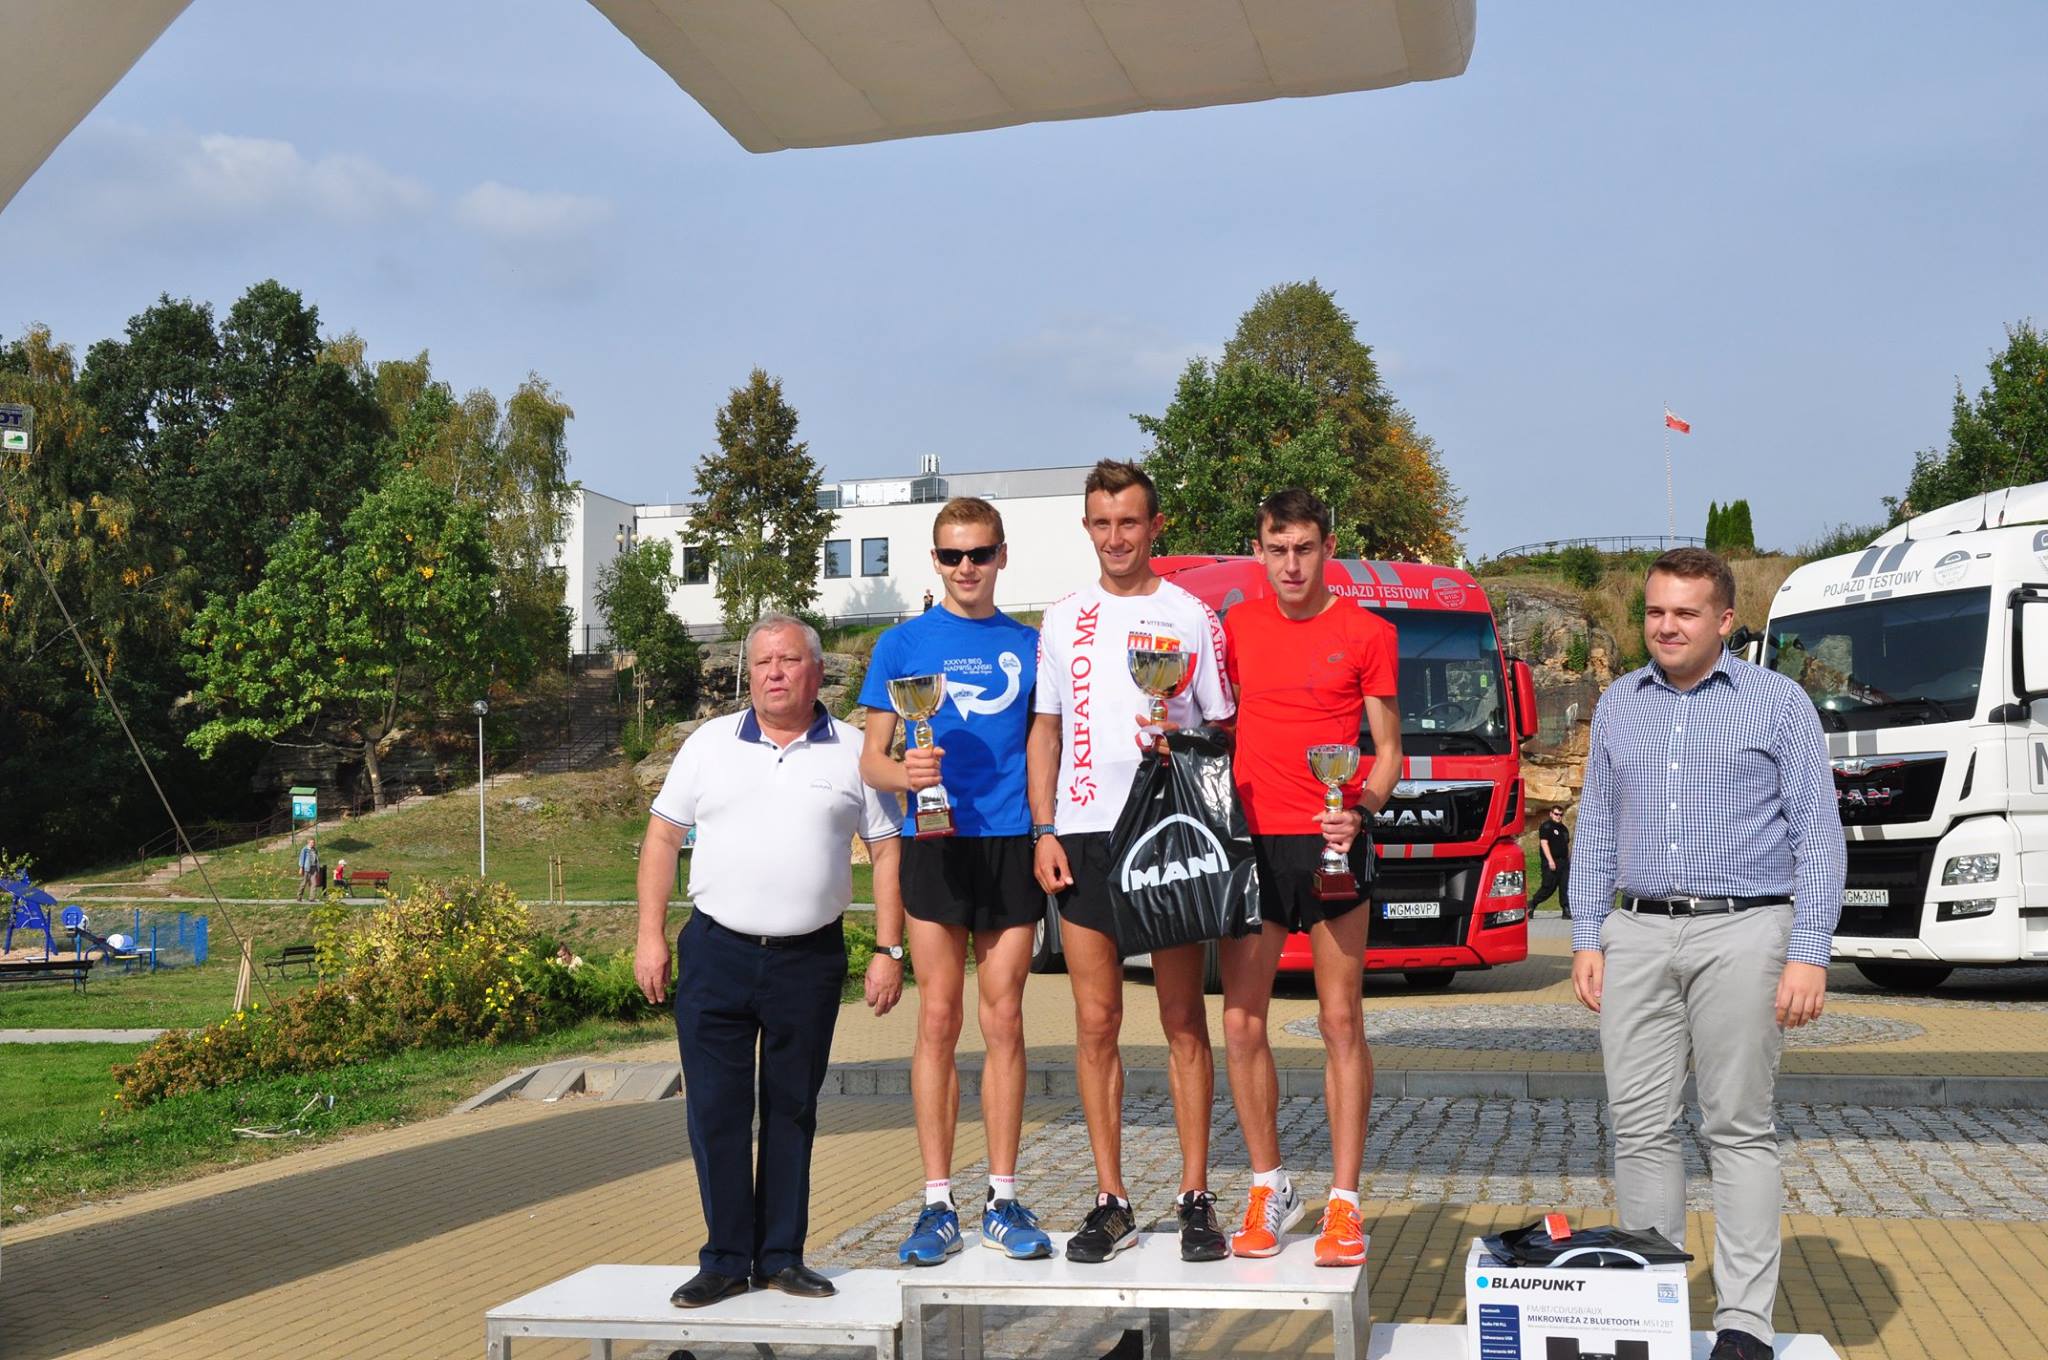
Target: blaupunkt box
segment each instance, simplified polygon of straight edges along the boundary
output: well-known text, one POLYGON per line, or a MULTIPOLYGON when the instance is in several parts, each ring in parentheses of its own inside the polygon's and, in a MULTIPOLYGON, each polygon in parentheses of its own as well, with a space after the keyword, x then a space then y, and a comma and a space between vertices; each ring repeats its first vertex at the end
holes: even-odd
POLYGON ((1535 1268, 1501 1266, 1475 1238, 1465 1271, 1469 1360, 1690 1360, 1688 1285, 1685 1264, 1656 1265, 1635 1269, 1553 1267, 1535 1268))

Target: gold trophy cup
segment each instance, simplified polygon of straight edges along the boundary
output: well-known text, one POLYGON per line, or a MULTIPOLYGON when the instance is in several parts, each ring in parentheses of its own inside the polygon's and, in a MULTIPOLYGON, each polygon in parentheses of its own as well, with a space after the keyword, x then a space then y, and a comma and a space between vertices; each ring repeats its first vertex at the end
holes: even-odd
MULTIPOLYGON (((1155 727, 1162 727, 1169 718, 1167 700, 1184 686, 1191 671, 1193 658, 1191 653, 1178 650, 1160 650, 1133 647, 1127 650, 1127 664, 1134 683, 1151 696, 1147 716, 1148 722, 1155 727)), ((1163 733, 1155 746, 1163 759, 1166 755, 1163 733)))
MULTIPOLYGON (((943 673, 889 679, 887 685, 891 704, 897 714, 910 724, 912 740, 917 747, 929 749, 935 744, 928 719, 939 711, 944 699, 945 677, 943 673)), ((914 838, 928 838, 954 835, 954 825, 948 798, 942 784, 915 793, 913 804, 914 838)))
MULTIPOLYGON (((1314 777, 1326 786, 1324 805, 1326 813, 1343 812, 1341 787, 1354 776, 1359 766, 1360 754, 1356 744, 1326 744, 1307 748, 1307 760, 1314 777)), ((1319 867, 1313 874, 1313 895, 1320 900, 1331 901, 1353 900, 1359 896, 1358 886, 1344 855, 1326 843, 1319 867)))

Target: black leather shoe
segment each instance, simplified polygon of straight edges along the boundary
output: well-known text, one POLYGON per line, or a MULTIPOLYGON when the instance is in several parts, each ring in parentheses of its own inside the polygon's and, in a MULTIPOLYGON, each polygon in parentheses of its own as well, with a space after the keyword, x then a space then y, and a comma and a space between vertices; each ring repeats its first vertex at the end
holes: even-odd
POLYGON ((1710 1354, 1710 1360, 1772 1360, 1775 1354, 1773 1345, 1746 1332, 1736 1329, 1723 1329, 1717 1333, 1715 1342, 1710 1354))
POLYGON ((680 1308, 699 1308, 748 1291, 748 1282, 745 1276, 729 1276, 701 1269, 698 1274, 676 1290, 671 1297, 671 1303, 680 1308))
POLYGON ((836 1288, 829 1279, 799 1263, 768 1276, 755 1275, 751 1281, 755 1289, 774 1289, 797 1297, 812 1298, 830 1297, 836 1293, 836 1288))

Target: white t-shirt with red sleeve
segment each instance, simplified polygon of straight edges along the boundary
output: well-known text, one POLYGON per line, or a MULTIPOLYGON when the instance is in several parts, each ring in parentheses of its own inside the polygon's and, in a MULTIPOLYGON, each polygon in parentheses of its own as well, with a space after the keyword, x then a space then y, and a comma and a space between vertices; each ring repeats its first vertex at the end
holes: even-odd
POLYGON ((1056 826, 1060 834, 1110 832, 1114 827, 1146 750, 1140 743, 1139 717, 1149 711, 1150 698, 1130 676, 1127 654, 1131 648, 1191 651, 1196 659, 1180 692, 1167 699, 1169 719, 1183 728, 1228 718, 1236 710, 1226 678, 1224 630, 1213 610, 1185 589, 1162 579, 1152 593, 1133 596, 1113 595, 1094 584, 1051 605, 1041 620, 1034 711, 1061 715, 1061 761, 1056 792, 1056 826))

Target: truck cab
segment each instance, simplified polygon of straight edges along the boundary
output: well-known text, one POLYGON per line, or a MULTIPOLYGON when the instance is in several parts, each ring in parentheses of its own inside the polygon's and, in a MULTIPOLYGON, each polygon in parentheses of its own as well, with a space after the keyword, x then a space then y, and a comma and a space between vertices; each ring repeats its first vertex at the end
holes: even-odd
POLYGON ((2048 961, 2048 702, 2048 482, 1976 496, 1897 525, 1861 550, 1805 565, 1788 577, 1774 599, 1761 661, 1797 681, 1813 701, 1827 736, 1848 859, 1848 875, 1833 951, 1881 987, 1918 990, 1937 986, 1957 966, 2007 965, 2048 961))

